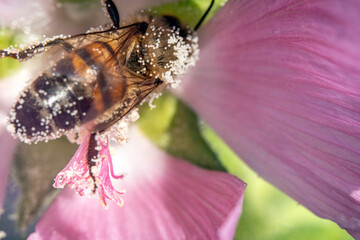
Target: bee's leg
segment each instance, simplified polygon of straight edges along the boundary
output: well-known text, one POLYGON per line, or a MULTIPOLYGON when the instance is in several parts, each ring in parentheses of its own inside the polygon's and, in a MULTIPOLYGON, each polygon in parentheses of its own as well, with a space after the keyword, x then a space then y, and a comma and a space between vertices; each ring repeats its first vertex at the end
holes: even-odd
POLYGON ((159 78, 156 78, 155 81, 155 85, 158 86, 164 83, 164 81, 159 78))
POLYGON ((89 140, 87 155, 87 159, 86 157, 90 177, 93 179, 94 183, 93 192, 95 192, 97 187, 96 186, 96 179, 93 172, 92 171, 93 167, 96 166, 96 161, 98 160, 99 154, 98 150, 97 149, 98 143, 96 139, 95 139, 97 134, 96 133, 92 133, 89 140))
POLYGON ((117 8, 115 4, 112 0, 105 0, 104 4, 105 2, 106 9, 110 17, 113 22, 113 28, 118 30, 120 21, 119 17, 119 14, 117 8))
POLYGON ((48 41, 43 42, 36 45, 29 46, 29 47, 23 50, 13 49, 8 49, 0 50, 0 59, 6 57, 8 57, 21 61, 27 60, 36 55, 41 53, 45 51, 50 47, 51 47, 55 45, 61 45, 64 49, 65 51, 69 52, 73 50, 73 46, 67 42, 64 41, 69 38, 55 38, 54 40, 48 41))
POLYGON ((211 2, 208 8, 199 21, 196 26, 195 25, 194 31, 197 31, 201 25, 204 21, 207 15, 208 15, 214 4, 215 0, 211 0, 211 2))

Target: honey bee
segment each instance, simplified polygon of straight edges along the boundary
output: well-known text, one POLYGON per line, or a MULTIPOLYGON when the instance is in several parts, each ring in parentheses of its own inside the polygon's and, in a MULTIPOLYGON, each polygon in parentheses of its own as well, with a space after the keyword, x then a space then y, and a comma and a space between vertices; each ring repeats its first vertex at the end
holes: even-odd
POLYGON ((147 14, 141 14, 132 18, 132 22, 122 26, 116 6, 112 0, 103 1, 113 25, 105 30, 95 31, 67 37, 56 37, 20 50, 14 49, 0 50, 0 58, 8 57, 20 60, 26 60, 36 55, 57 47, 66 52, 64 56, 30 83, 22 92, 10 112, 8 123, 10 131, 22 141, 29 143, 57 138, 78 127, 84 128, 92 133, 91 141, 94 141, 94 136, 105 131, 111 126, 125 116, 145 99, 168 85, 176 84, 175 78, 194 63, 197 57, 197 39, 194 33, 199 27, 215 1, 211 2, 210 6, 193 31, 181 24, 177 18, 170 16, 158 16, 147 14))

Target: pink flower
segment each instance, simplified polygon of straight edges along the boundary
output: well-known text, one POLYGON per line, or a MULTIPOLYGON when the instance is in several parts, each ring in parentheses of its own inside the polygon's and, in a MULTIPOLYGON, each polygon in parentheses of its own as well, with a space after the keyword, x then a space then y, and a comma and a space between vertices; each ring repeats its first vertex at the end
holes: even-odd
MULTIPOLYGON (((264 178, 285 192, 319 216, 333 220, 356 238, 360 240, 360 169, 359 165, 360 145, 359 137, 360 119, 360 68, 360 30, 358 26, 360 6, 357 1, 328 0, 286 1, 280 0, 271 2, 230 0, 199 32, 200 46, 200 59, 195 67, 183 77, 182 88, 176 93, 186 102, 211 126, 215 129, 236 153, 264 178)), ((98 218, 104 214, 98 204, 86 203, 88 199, 80 198, 67 190, 54 202, 38 225, 37 230, 31 237, 35 239, 62 239, 80 236, 86 239, 100 237, 131 238, 153 235, 159 238, 198 236, 202 239, 220 237, 231 239, 231 232, 223 229, 233 228, 239 213, 243 186, 234 178, 222 173, 210 172, 206 178, 202 169, 187 170, 189 164, 173 159, 153 148, 135 132, 133 136, 136 140, 117 150, 126 152, 118 159, 131 158, 129 169, 136 169, 136 175, 126 176, 123 180, 130 179, 126 189, 137 189, 132 193, 126 193, 123 198, 129 206, 109 212, 100 222, 98 218), (141 160, 137 150, 140 144, 157 162, 156 167, 147 161, 135 162, 141 160), (195 189, 204 195, 189 202, 185 200, 195 192, 186 192, 178 195, 177 183, 180 189, 195 189), (222 187, 226 188, 228 205, 214 200, 222 187), (216 210, 221 207, 220 215, 209 213, 204 203, 214 204, 216 210), (149 215, 144 214, 136 230, 143 229, 141 233, 135 231, 134 227, 145 208, 149 215), (210 186, 203 181, 223 185, 199 191, 202 187, 210 186), (72 226, 68 219, 77 219, 77 229, 72 226), (146 186, 136 181, 142 178, 148 180, 146 186), (107 228, 115 223, 119 223, 118 228, 107 228), (215 221, 211 221, 215 216, 221 216, 215 221), (192 220, 200 225, 191 225, 192 220), (187 182, 197 176, 201 176, 195 180, 187 182), (71 208, 71 204, 76 205, 77 209, 71 208), (174 177, 176 184, 168 176, 174 177), (195 213, 193 209, 203 209, 195 213), (161 170, 166 164, 166 171, 161 170), (170 194, 161 197, 166 192, 170 194)))
POLYGON ((270 1, 242 1, 230 0, 200 32, 200 59, 196 67, 185 76, 179 96, 191 106, 229 145, 236 153, 264 178, 285 192, 319 216, 333 220, 357 239, 360 239, 360 113, 360 30, 357 23, 360 22, 360 5, 358 1, 270 1))
POLYGON ((169 156, 153 147, 139 132, 133 132, 129 143, 120 148, 114 148, 113 156, 115 167, 118 171, 124 171, 128 173, 123 180, 117 182, 117 189, 127 189, 126 193, 121 196, 124 200, 124 206, 120 208, 112 202, 108 203, 109 209, 105 210, 99 203, 97 199, 90 199, 78 196, 72 189, 65 189, 59 197, 55 200, 37 225, 35 233, 31 235, 29 239, 171 239, 182 238, 219 239, 232 239, 242 204, 242 196, 245 185, 240 183, 237 178, 224 173, 203 170, 188 163, 169 156))
MULTIPOLYGON (((121 147, 117 146, 108 147, 108 140, 96 139, 99 144, 99 160, 96 166, 98 174, 87 170, 86 154, 90 145, 91 137, 87 135, 73 158, 60 174, 56 178, 54 186, 62 187, 66 184, 70 185, 81 195, 88 195, 93 189, 88 186, 94 186, 91 181, 96 180, 97 191, 103 204, 107 206, 108 210, 101 207, 98 200, 80 197, 72 190, 66 188, 55 200, 37 224, 35 233, 31 234, 29 239, 171 239, 181 238, 190 239, 198 238, 207 239, 229 239, 233 238, 238 219, 241 214, 245 183, 233 176, 225 173, 205 170, 168 155, 157 149, 142 136, 136 129, 132 129, 130 136, 130 142, 121 147), (121 176, 125 173, 124 180, 116 181, 116 176, 121 176), (122 204, 124 198, 125 206, 121 208, 113 203, 122 204), (114 178, 110 180, 109 171, 114 178), (115 202, 106 202, 109 198, 115 202), (114 152, 110 156, 110 150, 114 152), (123 189, 127 191, 125 195, 123 189)), ((52 9, 51 3, 46 3, 41 7, 48 8, 43 14, 52 9)), ((9 150, 6 162, 8 166, 12 151, 9 150)), ((9 101, 4 99, 7 111, 9 101)), ((0 197, 4 198, 4 191, 0 191, 0 197)), ((4 84, 3 91, 10 87, 4 84)), ((40 32, 46 32, 46 29, 39 29, 40 32)), ((57 14, 48 14, 49 17, 57 14)), ((4 171, 9 171, 7 166, 4 171)), ((8 176, 5 172, 2 176, 8 176)), ((29 9, 33 6, 31 2, 29 9)))

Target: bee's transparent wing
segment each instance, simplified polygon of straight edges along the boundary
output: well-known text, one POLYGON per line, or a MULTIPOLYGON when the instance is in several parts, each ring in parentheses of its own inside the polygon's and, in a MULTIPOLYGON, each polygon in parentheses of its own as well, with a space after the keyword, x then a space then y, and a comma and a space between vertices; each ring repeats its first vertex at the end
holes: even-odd
POLYGON ((115 105, 116 106, 108 112, 112 112, 111 117, 100 123, 94 129, 101 132, 107 129, 121 119, 133 109, 137 107, 142 101, 148 97, 151 93, 155 92, 158 88, 163 82, 161 80, 153 78, 149 79, 134 78, 132 79, 128 79, 128 88, 126 96, 122 101, 115 105))
POLYGON ((50 50, 50 55, 55 55, 61 52, 68 53, 75 49, 81 48, 83 46, 92 42, 101 41, 109 41, 113 40, 123 33, 130 31, 133 31, 137 29, 137 24, 126 26, 115 30, 111 28, 107 30, 95 32, 80 34, 72 36, 58 36, 47 39, 37 44, 35 44, 23 49, 12 49, 12 48, 0 50, 0 59, 5 57, 9 57, 21 61, 28 60, 34 56, 41 54, 50 50))

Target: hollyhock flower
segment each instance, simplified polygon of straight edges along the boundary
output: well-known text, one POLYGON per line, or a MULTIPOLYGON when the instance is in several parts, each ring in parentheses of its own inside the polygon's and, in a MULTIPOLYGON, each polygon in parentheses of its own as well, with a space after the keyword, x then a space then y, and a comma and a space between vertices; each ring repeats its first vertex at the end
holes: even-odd
POLYGON ((201 53, 199 63, 183 78, 182 89, 178 94, 186 102, 213 128, 245 162, 267 180, 321 217, 330 219, 334 221, 356 238, 360 240, 360 141, 359 137, 360 125, 360 67, 360 29, 358 25, 360 6, 358 1, 270 1, 242 1, 230 0, 199 33, 201 53))
MULTIPOLYGON (((61 187, 68 183, 81 195, 88 195, 91 191, 88 183, 95 179, 97 187, 96 191, 99 195, 103 204, 108 206, 109 211, 104 210, 96 199, 81 198, 68 189, 61 193, 49 208, 37 225, 35 233, 31 235, 29 239, 130 239, 139 238, 153 239, 194 238, 217 239, 229 239, 233 237, 238 219, 241 213, 243 196, 245 185, 242 181, 235 177, 225 173, 205 170, 168 155, 154 148, 137 130, 133 129, 130 138, 130 143, 120 147, 116 146, 109 148, 107 139, 95 139, 99 144, 96 149, 99 153, 99 160, 96 164, 97 174, 93 170, 89 173, 87 162, 84 162, 91 146, 92 135, 85 135, 82 143, 73 158, 60 174, 56 177, 54 187, 61 187), (127 207, 120 208, 112 203, 107 203, 106 199, 111 199, 119 205, 123 204, 123 197, 127 207), (125 171, 126 175, 122 181, 118 182, 110 179, 109 172, 115 178, 122 177, 125 171), (123 193, 124 185, 127 190, 126 194, 119 196, 123 193), (118 164, 113 169, 112 164, 118 164), (110 155, 110 150, 115 152, 110 155)), ((49 8, 45 12, 52 9, 51 4, 47 3, 41 7, 49 8)), ((11 88, 4 84, 4 90, 11 88)), ((4 106, 9 101, 4 98, 4 106)), ((3 197, 4 191, 2 191, 0 197, 3 197)))
MULTIPOLYGON (((229 145, 240 156, 263 177, 319 216, 333 220, 353 236, 360 239, 359 176, 359 151, 360 147, 359 134, 359 90, 360 30, 358 26, 360 6, 357 1, 342 1, 338 0, 322 1, 286 1, 280 0, 271 2, 230 0, 199 32, 200 46, 200 58, 195 68, 191 69, 183 78, 182 87, 176 94, 190 105, 229 145)), ((88 200, 74 196, 73 192, 66 191, 55 201, 38 225, 37 232, 31 236, 35 239, 43 237, 58 239, 67 236, 86 236, 94 238, 85 228, 90 225, 111 236, 119 236, 119 232, 107 229, 102 225, 98 226, 92 221, 102 214, 96 207, 85 204, 76 204, 88 200), (72 218, 79 219, 78 212, 88 213, 84 218, 91 221, 77 221, 82 224, 78 230, 73 228, 67 219, 72 218), (66 207, 72 204, 79 206, 78 211, 66 207), (58 217, 50 222, 50 216, 56 212, 58 217)), ((107 220, 118 218, 125 224, 118 227, 125 232, 123 236, 136 236, 129 233, 136 215, 126 214, 126 210, 120 213, 116 210, 107 220)), ((145 186, 141 188, 149 197, 143 201, 128 193, 124 195, 125 201, 134 204, 129 210, 153 200, 157 202, 161 199, 152 199, 152 191, 159 186, 145 186)), ((175 236, 177 229, 170 233, 163 229, 152 227, 158 231, 156 236, 175 236)), ((128 154, 137 154, 137 148, 134 140, 124 147, 133 148, 128 154)), ((164 225, 168 215, 162 215, 163 211, 158 211, 160 216, 158 224, 164 225)), ((175 192, 171 199, 181 201, 175 192)), ((146 175, 146 165, 139 175, 146 175)), ((151 211, 159 210, 144 204, 151 211)), ((138 137, 140 144, 148 145, 138 137)), ((187 222, 185 216, 179 222, 187 222)), ((148 183, 153 182, 150 176, 148 183)), ((148 230, 149 226, 141 225, 148 230)), ((164 153, 150 153, 155 155, 164 153)), ((131 158, 137 160, 142 157, 131 158)))
POLYGON ((203 170, 188 163, 169 156, 153 147, 140 133, 135 131, 131 136, 131 141, 120 148, 115 148, 111 158, 116 159, 114 168, 129 173, 118 184, 115 188, 120 189, 126 188, 127 192, 121 196, 124 200, 124 206, 120 208, 109 201, 109 210, 104 210, 98 201, 78 196, 72 189, 65 189, 62 193, 52 204, 37 225, 35 233, 31 235, 29 239, 174 239, 178 238, 223 239, 231 239, 241 210, 243 186, 239 187, 239 183, 236 178, 221 172, 203 170))

